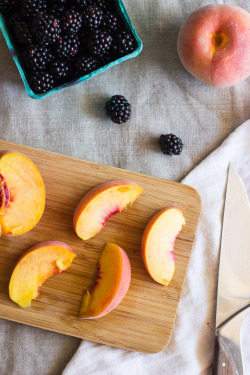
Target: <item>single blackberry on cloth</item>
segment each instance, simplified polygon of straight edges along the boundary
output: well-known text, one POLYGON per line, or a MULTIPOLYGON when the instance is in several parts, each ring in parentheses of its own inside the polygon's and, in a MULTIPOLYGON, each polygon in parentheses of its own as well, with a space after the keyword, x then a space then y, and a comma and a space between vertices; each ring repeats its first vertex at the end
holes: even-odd
POLYGON ((24 63, 28 69, 33 70, 41 70, 45 69, 47 63, 51 62, 54 58, 49 48, 45 46, 40 46, 37 45, 33 46, 29 46, 24 50, 23 55, 23 59, 24 63))
POLYGON ((74 35, 78 33, 81 27, 82 23, 82 16, 81 14, 74 10, 69 10, 64 13, 63 14, 61 18, 61 23, 63 32, 68 35, 74 35))
POLYGON ((127 122, 130 118, 131 114, 131 106, 125 98, 124 96, 120 95, 113 95, 110 100, 106 102, 106 106, 105 107, 107 114, 111 119, 113 122, 119 124, 127 122))
POLYGON ((61 60, 59 61, 53 61, 50 65, 49 71, 55 79, 60 80, 70 79, 72 76, 72 71, 73 73, 71 62, 69 61, 65 61, 61 60))
POLYGON ((121 31, 115 35, 113 43, 112 48, 113 51, 116 56, 123 56, 132 53, 135 49, 135 44, 133 36, 129 33, 125 31, 121 31))
POLYGON ((78 36, 66 36, 68 35, 61 37, 57 40, 55 46, 54 44, 53 50, 56 56, 61 59, 66 59, 75 56, 78 52, 80 43, 79 40, 78 36))
POLYGON ((30 74, 28 78, 28 82, 33 91, 37 94, 41 94, 45 93, 54 87, 54 77, 45 70, 41 70, 43 71, 37 71, 30 74))
POLYGON ((96 31, 92 32, 88 40, 87 41, 87 48, 90 54, 95 57, 102 57, 110 50, 112 42, 112 37, 108 32, 100 30, 94 30, 96 31))
POLYGON ((159 142, 161 149, 164 154, 171 155, 180 155, 182 151, 183 147, 183 145, 182 140, 175 135, 173 134, 168 134, 164 135, 161 135, 160 138, 159 142))
POLYGON ((91 30, 97 29, 100 27, 103 17, 103 10, 100 8, 96 6, 89 6, 84 10, 83 17, 83 22, 82 24, 84 29, 91 30))
POLYGON ((34 36, 38 43, 47 45, 55 43, 58 38, 60 37, 61 31, 59 19, 57 19, 54 15, 50 14, 47 14, 43 13, 45 14, 40 14, 35 17, 32 23, 32 32, 34 36))
POLYGON ((85 75, 90 73, 95 70, 98 66, 98 63, 96 59, 90 56, 84 56, 77 58, 75 65, 76 72, 82 75, 85 75))

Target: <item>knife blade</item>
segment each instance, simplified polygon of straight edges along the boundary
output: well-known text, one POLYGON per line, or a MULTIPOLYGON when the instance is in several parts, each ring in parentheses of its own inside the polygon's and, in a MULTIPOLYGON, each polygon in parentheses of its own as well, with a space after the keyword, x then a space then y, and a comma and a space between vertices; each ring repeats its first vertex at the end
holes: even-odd
POLYGON ((217 297, 216 320, 216 342, 214 372, 217 374, 231 374, 244 375, 244 370, 242 361, 240 339, 240 328, 242 323, 246 316, 250 311, 250 211, 249 200, 243 184, 235 168, 230 164, 229 168, 225 202, 223 220, 221 239, 218 282, 217 297))

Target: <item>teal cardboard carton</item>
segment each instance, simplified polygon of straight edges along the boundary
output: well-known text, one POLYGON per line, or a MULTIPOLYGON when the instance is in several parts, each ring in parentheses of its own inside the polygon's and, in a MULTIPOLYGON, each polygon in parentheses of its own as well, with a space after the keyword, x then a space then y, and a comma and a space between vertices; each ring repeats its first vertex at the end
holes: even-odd
POLYGON ((36 94, 30 87, 27 81, 25 71, 19 58, 18 53, 12 41, 12 37, 5 22, 4 18, 0 13, 0 28, 2 32, 9 49, 15 62, 25 86, 27 92, 30 97, 36 99, 42 99, 60 90, 67 88, 85 81, 97 75, 118 64, 126 60, 137 56, 141 52, 142 48, 142 42, 138 36, 122 1, 123 0, 116 0, 116 10, 118 14, 123 20, 125 24, 127 31, 131 33, 134 37, 136 45, 135 50, 131 53, 125 56, 123 56, 97 69, 89 74, 80 77, 74 78, 69 82, 63 84, 43 94, 36 94))

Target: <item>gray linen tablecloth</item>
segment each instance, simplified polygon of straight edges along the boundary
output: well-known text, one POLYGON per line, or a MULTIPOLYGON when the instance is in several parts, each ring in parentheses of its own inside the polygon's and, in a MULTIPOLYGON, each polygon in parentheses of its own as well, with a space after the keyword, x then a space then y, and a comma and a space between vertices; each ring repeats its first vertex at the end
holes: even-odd
MULTIPOLYGON (((41 101, 35 101, 27 96, 20 77, 2 36, 0 36, 0 88, 1 138, 7 140, 39 148, 172 180, 179 181, 196 165, 222 142, 229 133, 250 117, 249 95, 250 83, 249 79, 233 87, 221 89, 208 86, 197 80, 186 72, 179 61, 176 49, 176 41, 179 29, 186 17, 194 10, 201 6, 211 3, 210 1, 152 0, 126 0, 125 4, 135 27, 144 44, 144 49, 138 57, 127 61, 84 83, 57 93, 41 101), (131 120, 126 125, 114 125, 106 116, 103 109, 105 101, 114 94, 122 94, 131 102, 133 112, 131 120), (184 152, 178 157, 167 157, 161 153, 158 144, 159 134, 173 132, 184 141, 184 152)), ((80 340, 70 337, 7 321, 0 319, 0 375, 59 375, 78 347, 80 340)), ((214 1, 214 3, 228 3, 238 5, 250 12, 250 0, 214 1)))

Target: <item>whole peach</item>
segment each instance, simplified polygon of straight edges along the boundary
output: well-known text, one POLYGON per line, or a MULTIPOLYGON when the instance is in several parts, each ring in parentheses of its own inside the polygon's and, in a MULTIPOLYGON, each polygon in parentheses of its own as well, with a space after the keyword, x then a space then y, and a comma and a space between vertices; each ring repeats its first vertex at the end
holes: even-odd
POLYGON ((200 8, 191 14, 186 20, 182 26, 178 35, 177 48, 180 59, 187 71, 200 80, 213 86, 220 87, 224 87, 231 86, 247 78, 250 74, 250 14, 245 10, 237 6, 216 4, 218 5, 210 5, 200 8))

